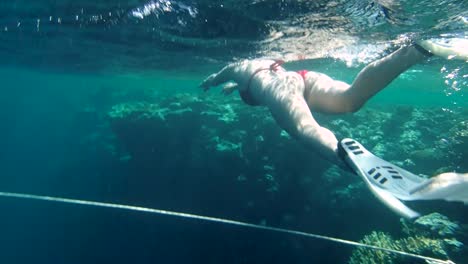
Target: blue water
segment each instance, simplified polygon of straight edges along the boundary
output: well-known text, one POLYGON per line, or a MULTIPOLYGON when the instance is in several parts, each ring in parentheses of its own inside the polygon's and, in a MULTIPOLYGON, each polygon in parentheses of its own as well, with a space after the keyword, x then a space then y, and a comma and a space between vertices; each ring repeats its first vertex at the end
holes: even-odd
MULTIPOLYGON (((204 93, 197 88, 201 80, 227 63, 243 58, 266 57, 307 58, 286 64, 290 70, 312 69, 348 82, 369 62, 395 47, 395 43, 407 37, 467 37, 467 1, 195 1, 82 1, 19 1, 0 3, 0 73, 2 95, 0 99, 0 190, 140 205, 296 229, 358 240, 375 229, 402 237, 400 219, 371 196, 357 177, 345 172, 330 173, 330 165, 282 134, 265 109, 255 109, 244 106, 237 96, 225 97, 216 91, 204 93), (129 117, 119 124, 108 115, 117 104, 142 102, 175 112, 188 106, 192 111, 167 116, 164 120, 129 117), (218 148, 225 141, 242 145, 241 149, 222 151, 218 148), (220 120, 216 114, 225 115, 229 120, 220 120), (347 186, 357 186, 347 194, 347 186)), ((354 249, 333 243, 216 224, 114 210, 1 198, 0 263, 345 263, 354 249)), ((356 114, 341 116, 317 116, 318 120, 342 137, 356 137, 385 158, 402 164, 412 171, 429 175, 442 171, 467 171, 467 87, 468 69, 465 62, 446 60, 434 57, 406 72, 356 114), (417 136, 408 141, 400 136, 407 131, 417 136), (348 122, 345 126, 337 125, 334 120, 348 122)), ((466 227, 467 207, 456 203, 423 202, 410 205, 424 213, 438 211, 466 227)), ((462 264, 468 255, 466 249, 450 256, 462 264)), ((468 244, 465 231, 460 231, 456 239, 468 244)))

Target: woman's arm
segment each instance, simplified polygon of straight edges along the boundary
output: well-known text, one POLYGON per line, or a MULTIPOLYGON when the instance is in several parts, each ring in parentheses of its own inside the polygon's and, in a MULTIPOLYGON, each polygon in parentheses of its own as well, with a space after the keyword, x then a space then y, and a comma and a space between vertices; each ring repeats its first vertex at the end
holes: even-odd
POLYGON ((234 77, 234 69, 237 65, 237 63, 233 63, 226 66, 218 72, 210 75, 200 84, 200 86, 204 91, 208 91, 211 87, 217 86, 221 84, 225 83, 229 81, 233 81, 234 77))

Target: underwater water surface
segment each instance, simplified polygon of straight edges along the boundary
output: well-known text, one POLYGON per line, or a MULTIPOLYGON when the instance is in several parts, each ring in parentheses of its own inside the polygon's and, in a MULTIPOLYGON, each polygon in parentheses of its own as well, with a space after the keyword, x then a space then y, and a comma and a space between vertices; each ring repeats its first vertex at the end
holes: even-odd
MULTIPOLYGON (((409 39, 467 37, 468 5, 467 1, 343 1, 203 0, 33 1, 17 0, 0 2, 0 147, 0 191, 37 194, 144 206, 231 219, 257 224, 287 228, 390 246, 400 245, 405 250, 462 263, 468 259, 467 244, 468 207, 457 203, 435 202, 411 202, 411 207, 433 218, 417 223, 405 222, 374 198, 360 178, 337 168, 302 147, 277 126, 266 109, 248 107, 235 95, 227 97, 215 89, 206 94, 197 86, 205 77, 231 62, 247 58, 273 57, 286 59, 285 68, 293 70, 307 69, 325 73, 336 79, 350 82, 366 64, 388 53, 409 39)), ((6 198, 0 198, 1 218, 0 263, 372 263, 416 263, 410 259, 384 256, 329 242, 226 225, 134 212, 6 198)), ((429 176, 445 171, 468 172, 468 68, 466 62, 433 57, 406 72, 354 114, 333 116, 317 115, 318 121, 341 137, 355 137, 376 154, 415 173, 429 176)))

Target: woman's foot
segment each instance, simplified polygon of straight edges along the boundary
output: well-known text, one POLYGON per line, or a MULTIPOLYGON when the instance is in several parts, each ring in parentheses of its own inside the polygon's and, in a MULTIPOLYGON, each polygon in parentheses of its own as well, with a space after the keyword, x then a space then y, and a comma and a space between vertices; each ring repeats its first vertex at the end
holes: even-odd
POLYGON ((441 57, 448 59, 455 59, 459 60, 468 61, 468 39, 458 38, 451 38, 449 39, 432 39, 417 41, 415 45, 418 49, 423 48, 425 51, 435 55, 441 57))

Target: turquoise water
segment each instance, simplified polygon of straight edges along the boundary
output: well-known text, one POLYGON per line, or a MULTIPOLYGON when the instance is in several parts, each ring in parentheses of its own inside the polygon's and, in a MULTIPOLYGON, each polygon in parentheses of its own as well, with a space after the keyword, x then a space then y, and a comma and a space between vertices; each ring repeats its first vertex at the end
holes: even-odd
MULTIPOLYGON (((439 212, 458 224, 459 230, 441 237, 415 225, 405 229, 397 216, 371 195, 358 177, 336 168, 305 149, 279 129, 265 108, 249 108, 235 95, 227 97, 215 89, 205 94, 197 87, 201 80, 227 63, 241 59, 259 57, 306 58, 286 63, 285 67, 292 70, 306 69, 318 71, 348 82, 369 62, 392 50, 407 37, 466 37, 468 5, 465 1, 153 1, 118 1, 33 2, 21 1, 0 3, 0 75, 1 81, 0 190, 140 205, 220 217, 359 240, 375 231, 387 233, 395 240, 416 234, 421 238, 455 239, 466 244, 467 207, 457 203, 415 202, 409 205, 424 214, 439 212)), ((101 209, 43 203, 2 198, 0 261, 6 263, 155 263, 349 263, 354 248, 326 242, 208 223, 101 209)), ((433 57, 406 72, 354 114, 333 116, 317 115, 318 121, 342 137, 355 137, 376 154, 416 173, 431 175, 445 171, 467 172, 468 69, 466 62, 433 57)), ((444 246, 444 251, 458 264, 467 259, 466 247, 444 246)), ((381 261, 370 253, 367 257, 379 263, 415 263, 403 258, 381 261)), ((425 248, 417 253, 443 258, 448 258, 425 248)))

